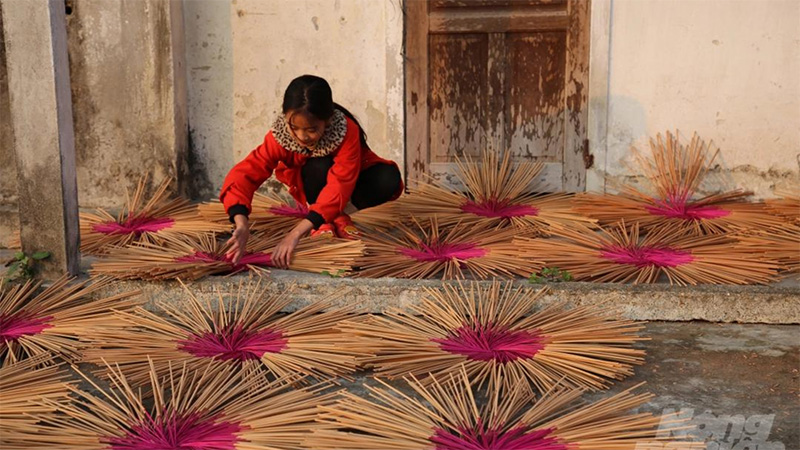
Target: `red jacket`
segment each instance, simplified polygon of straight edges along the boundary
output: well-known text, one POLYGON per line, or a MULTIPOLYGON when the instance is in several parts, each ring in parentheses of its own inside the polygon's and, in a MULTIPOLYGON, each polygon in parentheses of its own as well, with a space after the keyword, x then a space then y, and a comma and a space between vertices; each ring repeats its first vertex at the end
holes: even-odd
MULTIPOLYGON (((251 204, 254 192, 274 173, 277 180, 287 185, 289 192, 298 203, 307 204, 301 177, 301 169, 309 156, 283 148, 269 131, 265 137, 264 141, 243 160, 234 166, 225 178, 220 195, 220 199, 229 214, 251 212, 251 204)), ((318 214, 327 222, 332 222, 343 210, 350 199, 360 171, 378 163, 397 165, 392 161, 380 158, 367 147, 361 147, 359 126, 348 117, 345 138, 336 150, 332 152, 334 164, 328 172, 327 183, 319 195, 316 203, 309 206, 310 215, 318 214)), ((403 191, 401 186, 395 198, 403 191)))

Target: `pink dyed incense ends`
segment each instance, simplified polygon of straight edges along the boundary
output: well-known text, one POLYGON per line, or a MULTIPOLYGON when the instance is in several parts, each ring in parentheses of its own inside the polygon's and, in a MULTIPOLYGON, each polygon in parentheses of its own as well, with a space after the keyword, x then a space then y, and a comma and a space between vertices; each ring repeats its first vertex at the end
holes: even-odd
POLYGON ((653 398, 652 394, 635 394, 629 389, 598 402, 581 405, 577 402, 583 391, 558 385, 548 390, 539 401, 526 384, 518 384, 508 391, 491 390, 483 406, 479 408, 466 371, 462 369, 446 377, 437 377, 430 384, 424 384, 413 378, 407 378, 406 382, 416 395, 409 395, 381 381, 382 387, 368 387, 370 399, 347 393, 334 405, 322 407, 321 422, 337 429, 316 430, 305 442, 306 447, 318 450, 383 450, 406 449, 451 450, 558 450, 581 449, 658 449, 666 448, 697 449, 706 448, 703 442, 676 442, 672 432, 689 428, 685 421, 676 417, 660 429, 661 417, 631 411, 653 398))
POLYGON ((296 450, 310 433, 327 426, 316 421, 318 407, 331 405, 335 393, 325 394, 319 393, 325 386, 303 388, 292 384, 296 378, 283 378, 270 382, 257 370, 239 370, 233 367, 209 365, 193 372, 179 366, 170 368, 162 378, 152 371, 146 385, 134 390, 125 375, 109 365, 107 369, 111 388, 101 388, 79 372, 95 389, 95 393, 73 388, 74 398, 50 403, 59 410, 57 419, 35 416, 43 420, 17 435, 17 440, 26 448, 72 450, 148 450, 155 449, 228 450, 262 448, 281 450, 296 450))
MULTIPOLYGON (((238 263, 234 264, 231 257, 226 254, 227 249, 223 242, 218 241, 214 235, 204 235, 197 239, 181 238, 163 238, 159 244, 142 243, 125 248, 115 249, 109 258, 96 262, 89 273, 106 275, 119 279, 151 279, 156 280, 180 278, 186 280, 195 280, 212 275, 228 275, 246 271, 258 272, 273 266, 271 255, 272 250, 281 240, 283 236, 274 236, 270 239, 253 237, 249 240, 246 253, 238 263)), ((350 272, 355 260, 363 254, 364 244, 359 241, 348 241, 336 239, 321 241, 304 238, 299 243, 295 250, 289 269, 317 273, 323 272, 345 274, 350 272)))
POLYGON ((634 151, 638 168, 630 169, 634 173, 642 173, 645 186, 643 190, 630 185, 620 186, 621 195, 581 194, 575 198, 575 211, 596 219, 603 225, 612 225, 622 220, 629 225, 638 224, 645 231, 667 227, 677 231, 688 230, 695 234, 724 234, 739 230, 769 228, 780 224, 784 220, 771 214, 763 203, 750 203, 745 200, 751 193, 738 190, 701 195, 701 185, 709 174, 719 151, 711 152, 711 143, 707 144, 695 134, 687 145, 681 143, 678 134, 667 133, 665 137, 660 134, 650 142, 653 157, 649 159, 634 151))
POLYGON ((458 223, 470 226, 513 228, 519 233, 531 236, 543 233, 554 223, 567 223, 575 221, 589 223, 593 221, 572 211, 571 195, 563 193, 553 194, 541 194, 553 189, 532 181, 538 179, 544 167, 542 163, 521 162, 513 165, 508 152, 501 160, 497 152, 484 151, 479 165, 468 157, 464 161, 456 160, 458 169, 455 174, 458 183, 463 185, 464 193, 440 182, 421 183, 417 188, 410 188, 410 194, 399 201, 399 208, 410 216, 423 221, 435 217, 441 226, 451 226, 458 223))
POLYGON ((356 264, 362 268, 358 276, 373 277, 427 278, 440 276, 444 279, 459 279, 469 275, 476 278, 528 276, 541 267, 536 261, 519 256, 511 241, 517 233, 512 229, 484 229, 460 225, 448 228, 441 227, 435 218, 423 223, 415 222, 413 226, 399 224, 394 228, 397 233, 377 232, 368 234, 362 239, 366 245, 365 256, 356 264))
POLYGON ((600 232, 577 226, 554 230, 552 239, 533 239, 521 238, 514 240, 521 252, 539 255, 546 266, 566 270, 578 281, 653 283, 663 278, 671 284, 687 285, 706 284, 765 284, 775 279, 780 265, 771 255, 755 252, 743 245, 737 237, 720 235, 698 236, 689 230, 679 231, 668 227, 653 231, 646 236, 640 237, 638 224, 630 226, 621 223, 614 227, 603 228, 600 232))
MULTIPOLYGON (((304 218, 308 213, 308 206, 297 204, 289 195, 272 193, 267 194, 255 193, 252 201, 250 218, 250 231, 256 234, 267 233, 271 235, 283 235, 296 225, 299 220, 304 218)), ((217 200, 198 205, 198 211, 206 220, 230 227, 229 217, 222 204, 217 200)))
POLYGON ((127 311, 143 302, 136 298, 138 292, 131 292, 110 296, 97 295, 111 284, 110 279, 97 279, 92 282, 73 282, 67 277, 62 277, 45 289, 40 288, 41 284, 30 281, 22 285, 6 286, 0 293, 0 365, 42 354, 53 355, 72 361, 79 359, 87 346, 82 338, 98 326, 116 323, 111 310, 127 311))
POLYGON ((161 236, 196 236, 215 231, 225 231, 230 227, 205 221, 199 214, 196 209, 188 200, 177 198, 169 199, 167 191, 172 179, 164 180, 150 199, 145 201, 144 192, 147 180, 144 176, 126 205, 116 218, 101 208, 94 213, 81 213, 81 251, 86 254, 104 255, 111 249, 137 242, 157 242, 161 236))
POLYGON ((87 351, 84 361, 100 365, 105 361, 113 361, 132 383, 141 384, 147 381, 152 370, 161 377, 172 367, 184 365, 191 371, 206 367, 209 362, 238 367, 259 367, 275 378, 299 374, 322 380, 340 376, 347 376, 356 370, 356 355, 364 355, 363 351, 351 349, 350 336, 338 330, 338 323, 352 317, 353 307, 333 307, 338 297, 310 304, 288 314, 282 313, 293 300, 294 290, 261 283, 240 285, 239 290, 225 298, 221 295, 213 301, 199 299, 185 286, 186 298, 179 302, 158 302, 156 312, 141 308, 119 315, 125 326, 109 326, 96 330, 90 338, 92 348, 87 351))
POLYGON ((374 369, 377 375, 393 379, 409 375, 416 377, 424 384, 429 382, 428 374, 444 380, 464 367, 471 383, 480 386, 497 386, 506 391, 521 383, 545 392, 563 379, 565 384, 592 390, 605 388, 614 380, 621 379, 633 373, 633 366, 643 362, 644 352, 633 348, 635 342, 646 339, 637 335, 643 326, 638 323, 616 318, 607 312, 591 308, 568 309, 557 305, 536 311, 545 292, 516 288, 510 283, 504 285, 495 281, 490 287, 475 283, 455 286, 446 284, 443 291, 429 290, 419 306, 412 307, 408 313, 395 309, 381 316, 371 316, 367 320, 346 322, 342 329, 357 337, 352 346, 374 355, 360 360, 366 367, 374 369))

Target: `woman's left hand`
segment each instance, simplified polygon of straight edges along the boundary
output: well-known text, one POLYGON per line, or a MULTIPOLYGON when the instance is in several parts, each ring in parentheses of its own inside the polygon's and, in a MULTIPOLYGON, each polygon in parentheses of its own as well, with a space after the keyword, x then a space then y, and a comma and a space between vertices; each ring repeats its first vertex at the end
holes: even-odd
POLYGON ((271 254, 271 259, 275 266, 282 269, 288 269, 291 262, 292 256, 295 249, 298 244, 300 238, 308 232, 313 226, 310 221, 304 219, 288 233, 274 249, 271 254))

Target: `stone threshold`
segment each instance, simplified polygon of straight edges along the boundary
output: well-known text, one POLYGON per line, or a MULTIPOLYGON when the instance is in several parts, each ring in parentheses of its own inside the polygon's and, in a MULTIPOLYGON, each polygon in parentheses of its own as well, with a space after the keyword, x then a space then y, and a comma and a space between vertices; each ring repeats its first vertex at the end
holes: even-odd
MULTIPOLYGON (((634 320, 661 321, 700 321, 731 323, 800 324, 800 283, 790 280, 767 286, 730 286, 708 285, 683 287, 664 284, 636 285, 605 284, 580 282, 552 283, 545 285, 532 284, 524 280, 510 281, 520 287, 534 290, 548 287, 548 293, 541 298, 543 306, 561 301, 573 306, 593 305, 617 310, 621 316, 634 320)), ((279 270, 273 270, 264 278, 272 292, 284 292, 294 285, 291 302, 286 311, 292 311, 311 302, 339 295, 336 305, 356 305, 363 313, 381 313, 391 308, 405 308, 418 303, 428 289, 435 289, 448 282, 433 280, 338 278, 322 275, 279 270)), ((148 302, 147 307, 152 308, 156 301, 181 302, 187 295, 180 283, 173 281, 121 281, 101 292, 108 295, 138 289, 148 302)), ((185 284, 198 299, 217 299, 220 292, 224 300, 255 276, 245 274, 225 277, 210 277, 185 284)), ((491 281, 480 281, 487 284, 491 281)))

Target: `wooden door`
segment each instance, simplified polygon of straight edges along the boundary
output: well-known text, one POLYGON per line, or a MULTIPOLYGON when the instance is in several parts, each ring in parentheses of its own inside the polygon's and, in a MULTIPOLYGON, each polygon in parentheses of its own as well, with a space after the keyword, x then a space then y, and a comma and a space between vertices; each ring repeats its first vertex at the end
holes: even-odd
POLYGON ((592 163, 586 132, 589 46, 590 0, 406 0, 406 175, 412 185, 427 174, 453 181, 454 158, 468 155, 478 160, 483 149, 498 152, 511 151, 513 161, 541 161, 546 163, 542 178, 553 190, 584 191, 586 170, 592 163))

